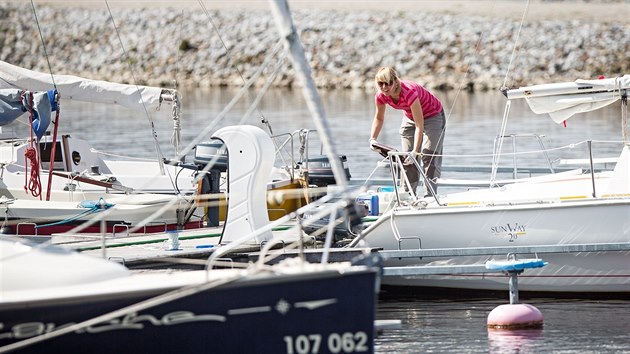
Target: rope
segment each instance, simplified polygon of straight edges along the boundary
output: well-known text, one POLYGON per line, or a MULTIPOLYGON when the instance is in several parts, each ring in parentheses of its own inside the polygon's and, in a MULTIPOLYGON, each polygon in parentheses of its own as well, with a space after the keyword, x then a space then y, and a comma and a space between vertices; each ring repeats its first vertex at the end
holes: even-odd
MULTIPOLYGON (((221 36, 218 28, 210 15, 210 14, 203 1, 201 0, 197 0, 204 13, 207 17, 214 29, 222 45, 226 52, 228 58, 232 57, 231 53, 221 36)), ((262 123, 264 123, 268 128, 271 135, 273 135, 273 130, 272 132, 271 126, 268 121, 263 114, 261 110, 257 108, 256 110, 262 119, 262 123)), ((236 65, 232 63, 232 65, 237 72, 241 79, 244 84, 246 84, 246 81, 242 73, 236 65)))
MULTIPOLYGON (((514 45, 508 66, 503 82, 502 89, 506 87, 509 73, 511 69, 512 64, 516 55, 518 45, 517 45, 522 31, 523 25, 527 16, 529 5, 529 0, 527 0, 526 4, 517 33, 514 45)), ((462 86, 461 84, 457 91, 454 99, 449 111, 445 116, 444 128, 442 131, 438 140, 438 145, 443 138, 445 133, 446 127, 451 115, 454 108, 456 102, 461 91, 462 86)), ((480 35, 475 47, 475 53, 478 53, 483 36, 483 31, 480 35)), ((469 73, 470 69, 470 65, 468 65, 466 72, 464 76, 464 81, 469 73)), ((430 157, 429 166, 432 161, 434 156, 439 156, 434 154, 430 157)), ((501 134, 505 133, 504 132, 505 126, 506 125, 502 126, 502 130, 501 134)), ((505 108, 509 111, 509 106, 505 108)), ((500 153, 500 149, 496 151, 500 153)), ((504 117, 505 120, 508 117, 504 117)))
POLYGON ((131 160, 149 162, 151 162, 155 160, 141 157, 138 157, 126 155, 116 154, 103 151, 95 149, 96 148, 91 148, 90 151, 96 154, 106 156, 120 158, 131 160))
MULTIPOLYGON (((467 63, 466 67, 466 71, 457 90, 450 108, 449 108, 448 112, 445 112, 444 122, 444 126, 442 130, 438 139, 437 146, 439 146, 441 141, 443 140, 448 122, 449 121, 465 82, 470 73, 471 65, 467 63)), ((485 32, 481 31, 479 35, 478 39, 475 45, 474 54, 475 59, 480 51, 481 44, 484 36, 485 32)), ((432 154, 429 160, 428 167, 433 163, 433 158, 440 155, 432 154)), ((494 13, 494 8, 495 2, 493 2, 491 12, 494 13)), ((422 145, 421 150, 422 152, 422 145)))
POLYGON ((247 92, 247 91, 258 79, 267 66, 271 64, 272 57, 268 56, 256 72, 254 72, 248 81, 240 89, 237 93, 216 117, 201 131, 198 134, 187 146, 181 153, 182 156, 189 152, 200 142, 207 137, 208 134, 223 120, 226 115, 247 92))
POLYGON ((39 173, 39 165, 37 157, 37 153, 35 148, 31 146, 26 149, 25 154, 25 166, 26 170, 25 177, 25 185, 24 187, 25 191, 30 192, 31 195, 35 197, 40 197, 41 201, 41 181, 39 173), (28 170, 29 162, 31 170, 30 175, 30 179, 28 178, 29 174, 28 170))
MULTIPOLYGON (((31 6, 37 26, 39 35, 42 45, 49 71, 51 76, 51 80, 55 93, 55 102, 58 101, 58 97, 57 88, 45 42, 33 0, 31 0, 31 6)), ((50 194, 52 178, 52 173, 54 164, 57 132, 60 110, 59 103, 57 102, 57 107, 54 125, 55 125, 51 153, 46 200, 50 200, 50 194)), ((33 168, 32 171, 37 171, 37 177, 31 176, 31 182, 28 188, 33 196, 40 196, 41 201, 41 182, 39 174, 39 167, 36 158, 36 153, 34 158, 32 152, 26 152, 31 160, 31 166, 36 165, 37 170, 33 168), (38 182, 33 182, 35 178, 38 182)), ((32 130, 32 112, 33 108, 32 101, 32 93, 31 96, 31 132, 32 130)))
POLYGON ((29 111, 30 131, 30 146, 25 149, 25 184, 24 188, 27 193, 30 192, 32 196, 41 198, 41 181, 39 172, 40 170, 40 166, 37 151, 37 144, 33 135, 33 127, 32 129, 34 111, 33 104, 33 92, 22 92, 22 98, 23 100, 27 94, 30 107, 29 111), (29 174, 28 170, 29 162, 31 167, 30 178, 28 178, 29 174))
MULTIPOLYGON (((146 107, 146 104, 143 99, 141 94, 139 94, 141 103, 142 101, 142 106, 148 119, 150 123, 151 131, 156 151, 158 163, 159 164, 161 173, 164 174, 165 172, 162 160, 163 154, 162 156, 161 150, 158 143, 157 134, 153 120, 149 112, 146 107)), ((138 93, 140 93, 140 89, 137 83, 133 68, 131 61, 122 41, 119 31, 117 27, 107 0, 104 1, 106 5, 114 28, 124 56, 129 67, 131 76, 136 87, 138 93)))
MULTIPOLYGON (((254 110, 258 110, 258 106, 266 92, 268 91, 283 66, 285 59, 288 55, 288 51, 284 51, 280 58, 277 59, 277 63, 272 72, 267 78, 265 83, 258 94, 252 102, 241 120, 241 124, 249 117, 254 110)), ((281 148, 275 139, 271 139, 274 145, 277 153, 276 155, 279 156, 285 166, 288 165, 282 153, 281 148)), ((277 42, 268 58, 274 58, 282 47, 282 42, 277 42)), ((267 119, 266 120, 263 116, 262 123, 266 125, 272 138, 274 137, 272 128, 267 119)), ((292 160, 290 164, 294 164, 292 160)))
MULTIPOLYGON (((494 152, 493 157, 492 171, 490 180, 492 185, 494 185, 494 183, 498 169, 504 139, 500 139, 499 144, 497 148, 494 152)), ((511 107, 511 100, 507 100, 505 107, 504 114, 502 119, 502 123, 499 135, 501 137, 505 136, 505 132, 507 127, 507 119, 509 115, 509 111, 511 107)))
MULTIPOLYGON (((171 138, 171 144, 173 145, 175 156, 179 156, 179 149, 181 142, 181 124, 180 120, 181 108, 179 97, 179 95, 177 92, 178 87, 178 83, 177 78, 179 74, 180 51, 178 45, 175 45, 176 50, 176 54, 175 69, 174 78, 173 82, 175 91, 173 95, 172 108, 173 130, 171 138)), ((182 39, 184 19, 184 10, 182 10, 180 18, 180 26, 178 39, 181 44, 182 39)), ((176 183, 174 188, 177 188, 176 183)))
POLYGON ((502 87, 502 89, 506 89, 507 87, 507 82, 509 73, 515 56, 517 51, 518 43, 523 26, 523 24, 527 15, 529 6, 529 0, 527 0, 525 7, 517 33, 513 49, 508 66, 504 79, 502 87))
POLYGON ((176 92, 173 96, 172 107, 173 131, 171 138, 171 143, 174 148, 175 156, 179 156, 179 149, 181 142, 181 124, 180 119, 181 107, 179 99, 179 96, 176 92))
POLYGON ((66 219, 51 223, 39 225, 36 225, 35 228, 36 229, 53 226, 67 224, 71 222, 79 219, 83 217, 97 212, 100 210, 98 206, 95 206, 74 216, 66 219))
POLYGON ((31 0, 32 9, 37 26, 40 38, 43 48, 49 71, 51 75, 51 80, 53 84, 55 91, 57 90, 56 84, 54 79, 54 75, 52 73, 52 68, 50 62, 49 57, 41 29, 33 0, 31 0))

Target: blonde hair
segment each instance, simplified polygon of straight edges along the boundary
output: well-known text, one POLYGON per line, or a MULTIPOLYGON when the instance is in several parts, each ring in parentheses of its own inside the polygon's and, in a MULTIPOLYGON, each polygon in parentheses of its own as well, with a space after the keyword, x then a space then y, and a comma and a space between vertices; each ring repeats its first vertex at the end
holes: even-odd
POLYGON ((395 81, 399 81, 399 76, 396 70, 392 67, 382 67, 380 68, 379 68, 375 76, 375 85, 378 89, 378 82, 383 82, 392 83, 395 81))

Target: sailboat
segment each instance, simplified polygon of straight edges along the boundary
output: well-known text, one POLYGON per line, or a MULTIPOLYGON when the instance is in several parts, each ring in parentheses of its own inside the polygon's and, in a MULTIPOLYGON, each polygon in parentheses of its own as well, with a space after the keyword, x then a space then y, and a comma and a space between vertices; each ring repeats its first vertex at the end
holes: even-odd
MULTIPOLYGON (((0 205, 9 211, 4 232, 12 234, 51 234, 67 231, 84 222, 94 210, 88 210, 78 203, 93 205, 104 200, 107 205, 127 204, 125 213, 130 214, 135 205, 139 214, 133 221, 116 215, 110 218, 108 232, 114 232, 114 225, 136 226, 136 221, 146 219, 166 202, 176 206, 169 209, 187 214, 193 208, 192 199, 201 207, 186 222, 188 229, 204 224, 217 226, 220 219, 225 220, 225 190, 227 153, 219 141, 202 141, 195 145, 193 161, 185 161, 185 157, 167 159, 162 156, 156 140, 157 159, 152 160, 127 157, 112 158, 94 149, 90 142, 64 132, 57 134, 56 128, 59 121, 59 102, 64 99, 112 105, 120 105, 139 112, 158 110, 170 112, 174 128, 173 134, 174 150, 179 151, 180 108, 181 104, 178 90, 155 87, 122 84, 67 75, 55 75, 53 80, 50 75, 22 68, 0 61, 0 97, 5 108, 0 115, 0 128, 10 128, 10 124, 20 116, 32 116, 32 136, 20 137, 12 129, 4 129, 0 137, 0 192, 5 198, 0 205), (208 205, 219 205, 221 215, 208 220, 208 205), (23 213, 37 206, 49 210, 58 209, 66 212, 47 214, 39 210, 23 213), (49 201, 67 204, 51 208, 49 203, 33 203, 44 198, 49 201), (50 134, 51 121, 55 123, 55 133, 50 134), (35 97, 33 105, 25 96, 35 97), (170 110, 159 108, 170 103, 170 110), (57 112, 57 117, 53 121, 51 114, 57 112), (33 214, 40 215, 40 219, 34 218, 33 214)), ((301 141, 296 150, 305 152, 298 157, 291 153, 285 166, 275 167, 268 180, 267 188, 270 192, 269 213, 273 220, 296 210, 325 192, 307 191, 309 186, 324 187, 335 181, 327 156, 309 156, 309 131, 299 131, 278 136, 285 139, 274 154, 281 154, 285 145, 293 146, 295 139, 301 141), (272 197, 275 193, 283 194, 281 198, 272 197)), ((144 233, 160 231, 165 228, 161 225, 138 225, 144 233)), ((350 176, 344 157, 340 156, 346 178, 350 176)), ((166 229, 174 229, 173 217, 168 220, 166 229)), ((92 227, 81 229, 85 232, 99 232, 92 227)), ((117 207, 108 212, 113 214, 117 207)))
MULTIPOLYGON (((288 259, 275 265, 267 265, 265 254, 280 241, 269 231, 279 220, 270 223, 265 212, 265 177, 271 173, 273 145, 270 137, 256 127, 242 125, 223 128, 214 134, 228 149, 231 191, 242 194, 229 198, 230 204, 221 247, 216 248, 207 263, 207 270, 167 273, 131 273, 119 264, 46 245, 33 246, 0 238, 0 264, 4 276, 0 288, 0 353, 22 351, 30 353, 57 351, 69 352, 131 352, 312 352, 327 353, 350 352, 373 352, 374 324, 379 271, 370 257, 354 262, 310 264, 301 258, 288 259), (220 261, 227 253, 252 243, 262 245, 260 262, 245 264, 243 269, 234 269, 220 261), (248 159, 247 151, 255 153, 257 159, 248 159), (228 269, 213 269, 216 264, 228 269)), ((308 91, 313 88, 302 47, 297 38, 286 1, 272 1, 271 5, 286 48, 292 52, 292 60, 308 91)), ((320 107, 314 117, 322 135, 328 134, 327 123, 320 107)), ((332 162, 336 177, 344 177, 341 163, 332 162)), ((317 101, 317 92, 310 91, 312 103, 317 101)), ((330 145, 326 150, 329 156, 336 156, 330 145)))
POLYGON ((61 96, 76 100, 120 105, 141 111, 146 105, 157 105, 167 101, 173 104, 173 119, 178 119, 179 100, 177 91, 145 86, 126 85, 77 77, 70 75, 58 75, 53 79, 48 75, 25 69, 0 61, 0 96, 2 104, 2 133, 0 137, 1 175, 0 182, 0 206, 5 212, 3 234, 48 235, 73 230, 77 232, 99 232, 104 227, 106 232, 113 233, 134 228, 147 232, 163 231, 167 229, 200 227, 200 221, 181 218, 196 206, 187 196, 193 193, 196 187, 192 173, 181 177, 181 168, 164 164, 161 159, 156 161, 106 160, 94 151, 88 142, 65 133, 58 134, 59 116, 61 96), (6 129, 22 115, 28 117, 30 136, 18 137, 14 130, 6 129), (158 225, 147 222, 157 212, 163 216, 158 225), (92 221, 98 213, 98 221, 92 221))
POLYGON ((255 150, 256 159, 238 154, 230 154, 232 196, 229 201, 228 216, 220 241, 223 246, 213 250, 206 270, 147 273, 133 273, 118 263, 46 244, 36 245, 11 240, 9 236, 0 237, 0 265, 3 277, 0 286, 0 353, 18 351, 37 353, 58 350, 69 353, 82 352, 87 348, 96 353, 127 352, 239 352, 264 351, 293 353, 305 350, 317 352, 373 352, 374 325, 379 269, 370 257, 349 262, 311 264, 300 258, 291 258, 270 266, 265 263, 275 255, 266 253, 279 242, 269 230, 284 219, 270 224, 266 212, 265 180, 260 177, 269 173, 273 163, 273 145, 270 137, 256 126, 227 126, 215 134, 230 151, 255 150), (259 262, 240 265, 233 262, 220 262, 232 251, 267 243, 261 251, 259 262))
MULTIPOLYGON (((585 158, 590 164, 590 168, 569 173, 552 173, 542 176, 516 180, 509 184, 479 188, 439 196, 435 194, 424 198, 411 198, 396 187, 395 207, 380 216, 350 244, 355 247, 378 247, 391 254, 385 265, 400 267, 423 265, 457 265, 478 264, 494 257, 515 257, 524 258, 543 253, 548 265, 542 268, 529 270, 519 278, 520 291, 560 293, 606 293, 627 294, 630 290, 630 231, 626 225, 630 211, 630 149, 625 131, 627 122, 627 96, 630 89, 630 74, 613 78, 544 84, 504 90, 508 105, 513 100, 525 99, 535 114, 548 114, 555 122, 560 123, 578 113, 596 110, 621 100, 620 126, 625 141, 612 171, 595 171, 592 149, 585 158), (406 258, 398 257, 407 252, 406 258), (450 252, 451 256, 440 256, 450 252)), ((500 290, 505 288, 505 279, 502 275, 484 274, 466 274, 418 275, 409 274, 384 277, 383 284, 407 287, 420 287, 480 290, 500 290)), ((390 153, 393 165, 400 161, 402 154, 390 153)))

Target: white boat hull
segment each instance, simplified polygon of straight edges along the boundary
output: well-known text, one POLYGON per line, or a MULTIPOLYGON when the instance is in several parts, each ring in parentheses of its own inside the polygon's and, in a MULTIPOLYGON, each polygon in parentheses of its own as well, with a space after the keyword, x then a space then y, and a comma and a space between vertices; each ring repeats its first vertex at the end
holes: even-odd
MULTIPOLYGON (((630 199, 611 200, 591 200, 538 204, 473 207, 442 207, 419 210, 412 209, 389 212, 365 230, 365 242, 371 247, 378 247, 388 250, 430 249, 478 247, 497 247, 630 242, 630 199)), ((527 270, 519 277, 519 289, 523 291, 556 292, 630 292, 630 252, 613 252, 549 253, 537 256, 550 263, 542 268, 527 270)), ((500 274, 482 274, 425 276, 400 276, 384 277, 383 285, 418 286, 483 290, 507 290, 507 277, 500 274)), ((498 256, 438 258, 434 257, 391 259, 386 261, 385 266, 476 264, 482 263, 491 258, 502 259, 498 256)), ((534 255, 518 254, 518 258, 530 258, 534 255)))
MULTIPOLYGON (((177 216, 181 210, 186 210, 188 202, 175 196, 146 194, 136 195, 111 195, 106 198, 102 198, 103 208, 99 208, 99 200, 94 200, 84 204, 73 202, 49 201, 13 199, 0 198, 0 211, 7 216, 2 227, 11 230, 4 233, 19 235, 47 235, 63 232, 101 232, 101 221, 106 222, 106 231, 111 233, 146 232, 164 231, 168 229, 174 229, 180 222, 177 216)), ((199 226, 198 221, 187 227, 199 226)))

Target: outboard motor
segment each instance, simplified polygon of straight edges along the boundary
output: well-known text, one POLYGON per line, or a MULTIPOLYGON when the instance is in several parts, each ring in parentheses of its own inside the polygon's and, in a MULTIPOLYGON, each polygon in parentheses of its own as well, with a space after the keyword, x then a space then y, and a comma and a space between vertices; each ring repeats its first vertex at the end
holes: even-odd
MULTIPOLYGON (((202 185, 200 193, 203 195, 220 193, 220 178, 221 172, 226 172, 228 167, 228 156, 227 149, 223 143, 219 140, 215 140, 210 142, 204 142, 197 145, 195 149, 195 153, 194 162, 197 167, 197 174, 204 174, 201 180, 202 185)), ((207 226, 219 226, 219 208, 218 203, 212 203, 215 204, 207 208, 207 226)))
POLYGON ((214 162, 210 168, 223 172, 227 171, 228 165, 228 154, 227 149, 222 141, 214 140, 213 141, 200 143, 196 146, 195 151, 194 163, 198 165, 201 168, 205 168, 209 163, 214 162))
MULTIPOLYGON (((309 184, 315 185, 319 187, 324 187, 336 183, 329 159, 324 155, 317 155, 315 156, 309 156, 307 160, 308 163, 303 162, 299 162, 298 165, 302 173, 307 172, 309 184)), ((339 158, 344 169, 346 180, 349 180, 351 176, 347 164, 347 157, 344 155, 340 155, 339 158)))

